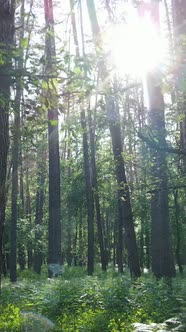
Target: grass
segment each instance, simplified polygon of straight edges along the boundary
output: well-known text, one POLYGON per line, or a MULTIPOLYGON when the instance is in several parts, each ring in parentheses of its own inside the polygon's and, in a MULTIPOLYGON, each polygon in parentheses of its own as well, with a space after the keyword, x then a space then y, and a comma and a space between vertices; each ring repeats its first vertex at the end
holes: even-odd
POLYGON ((135 282, 131 282, 130 278, 128 274, 120 275, 110 269, 107 273, 103 273, 98 269, 93 277, 88 277, 84 268, 71 268, 65 267, 63 274, 60 278, 48 280, 45 269, 39 277, 30 271, 25 271, 19 274, 19 280, 16 284, 12 284, 6 279, 3 280, 1 300, 0 321, 0 331, 7 332, 13 331, 18 332, 22 331, 22 324, 20 312, 26 311, 43 315, 55 323, 55 332, 118 332, 116 331, 128 332, 132 331, 132 323, 137 322, 147 323, 154 322, 162 322, 171 317, 179 314, 180 309, 180 298, 184 298, 185 277, 178 276, 172 283, 172 287, 162 280, 158 281, 149 274, 145 275, 135 282))

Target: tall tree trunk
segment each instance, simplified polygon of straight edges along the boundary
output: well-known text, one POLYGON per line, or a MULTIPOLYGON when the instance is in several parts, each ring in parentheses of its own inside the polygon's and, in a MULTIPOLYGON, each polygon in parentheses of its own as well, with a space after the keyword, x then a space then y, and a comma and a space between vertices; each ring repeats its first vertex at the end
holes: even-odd
MULTIPOLYGON (((10 246, 11 244, 10 263, 10 280, 15 283, 17 279, 17 231, 18 207, 17 201, 18 195, 18 177, 19 155, 20 129, 20 110, 22 91, 22 83, 20 79, 17 80, 16 89, 15 103, 14 116, 13 141, 12 156, 12 202, 11 233, 11 239, 10 246)), ((24 1, 22 2, 20 13, 20 23, 21 29, 19 37, 20 56, 17 64, 18 70, 22 71, 23 67, 23 50, 21 46, 21 43, 24 36, 24 1)))
POLYGON ((0 0, 0 52, 2 56, 3 61, 1 62, 0 79, 0 97, 1 101, 0 106, 0 276, 1 278, 2 264, 2 251, 3 231, 5 219, 6 187, 5 189, 7 166, 7 159, 9 144, 9 125, 8 127, 9 119, 9 105, 10 93, 11 77, 11 73, 12 63, 11 65, 12 50, 14 31, 14 10, 15 4, 13 0, 11 1, 0 0))
POLYGON ((74 6, 75 8, 75 2, 74 0, 70 0, 71 16, 71 20, 73 32, 74 43, 76 48, 76 56, 79 57, 79 48, 78 37, 76 23, 75 11, 74 6))
MULTIPOLYGON (((72 218, 71 211, 71 206, 70 197, 68 197, 67 208, 67 244, 67 251, 66 255, 67 261, 68 266, 71 266, 72 262, 72 221, 71 223, 72 218)), ((67 156, 68 166, 67 175, 70 182, 71 168, 69 162, 69 161, 71 157, 70 140, 70 133, 68 130, 68 143, 69 145, 67 151, 67 156)))
POLYGON ((94 271, 94 214, 93 197, 91 181, 90 174, 89 155, 88 148, 88 143, 87 130, 85 114, 84 109, 81 113, 81 123, 83 131, 83 145, 84 165, 85 178, 86 190, 87 210, 88 218, 88 275, 92 275, 94 271))
MULTIPOLYGON (((186 2, 183 0, 175 1, 177 0, 172 0, 173 27, 174 35, 175 57, 176 67, 177 69, 176 74, 176 81, 177 83, 176 88, 177 102, 180 115, 180 113, 184 115, 183 119, 180 124, 180 141, 182 149, 185 150, 186 148, 186 79, 185 72, 186 60, 185 56, 186 50, 186 45, 185 41, 186 33, 186 2)), ((179 217, 175 213, 176 223, 177 240, 176 249, 176 258, 180 273, 182 273, 183 269, 181 265, 180 258, 180 232, 179 217)), ((184 154, 183 159, 183 169, 184 177, 186 174, 186 157, 184 154)), ((178 194, 174 193, 175 207, 177 212, 179 212, 179 208, 177 204, 177 195, 178 194)), ((185 197, 186 195, 186 189, 185 191, 185 197)))
MULTIPOLYGON (((48 87, 46 99, 46 103, 48 110, 48 134, 49 156, 49 215, 48 238, 48 267, 49 265, 48 273, 50 278, 53 275, 57 275, 61 273, 61 265, 62 261, 61 252, 61 217, 60 186, 60 170, 59 147, 59 139, 58 116, 58 111, 57 107, 58 103, 56 83, 52 78, 48 80, 48 87)), ((56 55, 54 31, 53 2, 52 0, 44 0, 46 30, 46 74, 51 76, 55 70, 55 61, 56 55)))
POLYGON ((144 266, 144 218, 142 214, 141 217, 141 223, 140 238, 140 266, 143 272, 144 266))
POLYGON ((82 207, 80 207, 79 212, 79 236, 78 241, 79 239, 79 245, 78 260, 79 266, 83 266, 83 220, 82 211, 82 207))
MULTIPOLYGON (((113 152, 116 165, 116 175, 118 186, 118 257, 119 269, 121 273, 123 271, 122 252, 122 246, 123 240, 122 235, 123 233, 122 228, 124 223, 126 235, 126 246, 127 244, 128 257, 131 275, 137 277, 141 275, 135 234, 133 221, 132 216, 132 212, 130 202, 130 196, 125 174, 125 167, 122 153, 123 153, 121 134, 120 119, 119 121, 117 106, 114 97, 110 95, 106 99, 106 106, 112 142, 113 152)), ((99 26, 96 13, 95 4, 93 0, 87 0, 87 5, 91 26, 96 48, 99 48, 101 43, 100 29, 99 26)), ((107 77, 107 73, 103 60, 100 64, 101 77, 104 83, 107 77)))
MULTIPOLYGON (((148 270, 150 267, 150 237, 149 230, 150 232, 149 210, 149 206, 147 198, 146 190, 147 186, 147 167, 146 165, 149 158, 149 153, 145 143, 142 140, 140 150, 141 159, 140 161, 141 173, 141 187, 139 200, 140 204, 141 229, 140 240, 140 262, 142 268, 146 267, 148 270)), ((138 124, 139 130, 142 131, 146 124, 146 110, 144 106, 144 94, 143 89, 141 89, 140 94, 138 98, 139 105, 138 106, 138 116, 137 114, 138 124)))
POLYGON ((176 249, 175 251, 176 261, 178 265, 179 271, 182 275, 183 272, 183 268, 181 263, 180 252, 181 237, 180 234, 180 210, 178 200, 178 190, 175 190, 173 194, 174 196, 175 215, 176 231, 176 249))
MULTIPOLYGON (((176 66, 177 70, 175 76, 177 84, 176 87, 177 97, 177 101, 179 109, 179 112, 185 116, 180 124, 181 143, 183 150, 186 148, 186 94, 185 83, 186 85, 185 71, 184 69, 186 65, 185 53, 186 51, 185 39, 186 31, 186 2, 183 0, 175 1, 177 0, 172 0, 173 19, 173 23, 175 47, 176 66)), ((183 170, 186 174, 186 157, 184 154, 183 159, 183 170)))
POLYGON ((78 225, 76 224, 75 228, 75 232, 72 247, 73 245, 73 250, 72 248, 73 253, 72 255, 73 259, 72 262, 74 266, 77 266, 77 247, 78 231, 78 225))
POLYGON ((21 92, 20 87, 18 82, 17 87, 15 104, 14 121, 13 141, 12 156, 13 165, 12 170, 12 207, 11 230, 11 239, 10 244, 11 248, 10 259, 10 278, 11 282, 16 282, 17 278, 17 228, 18 208, 17 204, 18 190, 18 168, 19 152, 20 130, 20 106, 21 92))
POLYGON ((7 259, 6 254, 4 241, 3 241, 2 256, 2 273, 4 276, 5 278, 7 275, 8 270, 7 267, 7 259))
MULTIPOLYGON (((173 262, 173 258, 170 235, 170 228, 168 199, 167 180, 167 171, 166 156, 164 151, 157 151, 154 149, 151 150, 151 158, 152 164, 151 173, 154 184, 152 189, 151 208, 151 234, 152 256, 152 271, 156 277, 160 278, 163 277, 171 277, 175 276, 175 270, 173 262)), ((162 147, 166 145, 165 136, 164 102, 160 84, 157 84, 157 73, 149 73, 147 76, 147 87, 149 103, 149 112, 148 116, 149 120, 149 125, 160 146, 162 147)))
POLYGON ((116 266, 117 258, 117 253, 116 251, 117 247, 116 249, 117 245, 117 223, 115 220, 114 225, 114 227, 113 234, 114 232, 113 237, 113 264, 114 268, 116 266))
POLYGON ((112 233, 111 218, 109 216, 109 209, 106 209, 105 224, 105 248, 107 260, 107 264, 111 261, 111 257, 112 241, 112 233))
POLYGON ((38 146, 38 172, 37 185, 36 200, 36 204, 35 225, 35 240, 34 261, 34 271, 40 275, 41 269, 43 256, 42 251, 42 229, 41 229, 43 221, 43 217, 44 197, 44 190, 46 174, 46 150, 44 145, 45 143, 45 138, 43 134, 43 138, 42 141, 38 143, 41 146, 38 146))
MULTIPOLYGON (((22 148, 20 147, 19 157, 20 171, 19 189, 20 195, 20 206, 18 214, 19 214, 20 219, 23 219, 24 217, 25 206, 24 195, 24 186, 23 179, 24 181, 23 163, 22 148)), ((24 233, 22 228, 21 226, 19 231, 18 246, 18 262, 21 270, 24 270, 25 268, 26 261, 25 252, 25 248, 24 233)))
POLYGON ((26 217, 28 225, 27 230, 28 234, 27 239, 27 265, 29 270, 32 266, 33 262, 32 239, 30 235, 32 229, 32 225, 31 208, 31 202, 29 184, 29 162, 28 157, 29 159, 28 153, 28 149, 27 151, 26 170, 26 202, 25 207, 26 217))
POLYGON ((146 255, 146 261, 145 261, 147 269, 150 269, 150 262, 151 264, 150 257, 150 231, 148 225, 146 225, 145 232, 145 239, 146 255))
POLYGON ((95 203, 96 213, 97 227, 98 239, 100 250, 101 258, 102 270, 106 272, 107 264, 107 260, 105 247, 104 243, 103 230, 101 214, 100 207, 100 201, 98 189, 97 177, 97 173, 95 155, 95 135, 92 121, 92 117, 91 110, 89 110, 88 112, 88 116, 89 122, 88 120, 89 126, 90 141, 91 157, 91 161, 92 179, 92 183, 93 195, 95 203))
POLYGON ((112 142, 114 158, 115 162, 117 185, 118 185, 118 265, 121 273, 123 269, 122 255, 123 243, 123 225, 125 229, 126 244, 128 255, 128 263, 130 270, 132 276, 137 277, 141 275, 139 262, 137 250, 136 238, 134 228, 132 212, 130 200, 130 195, 125 173, 125 167, 123 157, 123 150, 121 136, 121 131, 118 107, 114 97, 110 95, 107 99, 107 105, 106 105, 112 142))

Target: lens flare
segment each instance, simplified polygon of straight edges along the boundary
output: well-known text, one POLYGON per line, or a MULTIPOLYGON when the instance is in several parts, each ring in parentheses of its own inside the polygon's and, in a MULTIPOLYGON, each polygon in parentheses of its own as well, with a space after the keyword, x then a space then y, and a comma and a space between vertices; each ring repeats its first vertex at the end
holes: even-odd
POLYGON ((113 26, 107 34, 106 42, 109 52, 109 62, 114 65, 115 69, 119 72, 120 75, 130 74, 136 76, 142 76, 147 72, 153 69, 164 61, 166 50, 165 41, 161 37, 157 31, 156 28, 150 20, 151 19, 135 17, 129 23, 115 26, 113 26))

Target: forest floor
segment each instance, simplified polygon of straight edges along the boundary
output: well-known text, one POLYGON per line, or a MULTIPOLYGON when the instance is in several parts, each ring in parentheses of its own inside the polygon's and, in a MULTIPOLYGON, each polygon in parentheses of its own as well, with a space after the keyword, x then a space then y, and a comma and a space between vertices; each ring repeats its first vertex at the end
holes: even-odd
POLYGON ((7 278, 3 279, 2 286, 0 304, 0 332, 20 332, 25 331, 38 332, 42 331, 69 332, 127 332, 134 331, 138 332, 165 331, 186 331, 186 272, 182 276, 178 275, 172 282, 172 287, 163 280, 158 281, 147 273, 136 281, 131 281, 129 274, 120 275, 111 269, 106 273, 102 273, 98 268, 93 277, 87 276, 84 268, 71 267, 71 268, 65 267, 61 277, 53 279, 48 279, 45 267, 40 277, 30 271, 24 271, 19 273, 18 280, 15 284, 11 284, 7 278), (166 321, 164 325, 161 324, 166 321))

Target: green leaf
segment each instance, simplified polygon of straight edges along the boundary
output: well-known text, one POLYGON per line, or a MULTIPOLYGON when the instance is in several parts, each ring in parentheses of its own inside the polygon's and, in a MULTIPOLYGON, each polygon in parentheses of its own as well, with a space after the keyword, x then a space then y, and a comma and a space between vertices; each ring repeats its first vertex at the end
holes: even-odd
POLYGON ((74 71, 74 74, 78 76, 82 73, 82 71, 80 67, 78 66, 76 66, 73 71, 74 71))
POLYGON ((41 87, 43 88, 41 89, 47 90, 48 89, 48 85, 46 81, 42 81, 41 87))
POLYGON ((23 48, 27 48, 28 46, 28 41, 29 43, 28 38, 23 38, 21 41, 21 47, 23 48))
POLYGON ((58 122, 57 120, 49 120, 49 123, 53 126, 57 126, 58 122))

